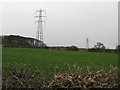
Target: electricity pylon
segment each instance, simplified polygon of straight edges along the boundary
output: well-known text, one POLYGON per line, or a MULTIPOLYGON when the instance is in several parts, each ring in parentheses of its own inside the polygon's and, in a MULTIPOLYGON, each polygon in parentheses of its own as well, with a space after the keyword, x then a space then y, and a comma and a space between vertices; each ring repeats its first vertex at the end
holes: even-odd
POLYGON ((90 39, 86 38, 86 49, 89 49, 89 40, 90 39))
POLYGON ((44 23, 46 22, 42 20, 44 19, 42 18, 47 16, 43 16, 43 15, 43 11, 46 15, 46 11, 41 9, 40 10, 36 10, 35 14, 37 15, 35 17, 39 19, 34 23, 37 24, 37 32, 36 36, 37 40, 41 41, 42 42, 43 42, 43 21, 44 23))

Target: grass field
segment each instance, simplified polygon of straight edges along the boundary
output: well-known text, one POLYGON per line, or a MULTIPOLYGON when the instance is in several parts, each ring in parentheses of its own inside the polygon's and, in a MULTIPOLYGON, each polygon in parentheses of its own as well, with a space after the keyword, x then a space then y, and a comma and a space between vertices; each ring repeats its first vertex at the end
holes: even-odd
POLYGON ((42 49, 26 48, 3 48, 2 53, 2 61, 3 65, 6 65, 13 66, 15 61, 16 62, 19 64, 30 64, 32 69, 37 68, 38 68, 44 71, 48 71, 49 70, 54 68, 52 67, 59 66, 63 66, 67 64, 70 64, 71 66, 76 65, 82 67, 88 67, 86 66, 95 67, 101 67, 102 65, 108 68, 110 64, 114 66, 117 66, 118 64, 118 55, 113 53, 100 53, 92 52, 88 52, 85 50, 74 51, 60 50, 54 50, 42 49))

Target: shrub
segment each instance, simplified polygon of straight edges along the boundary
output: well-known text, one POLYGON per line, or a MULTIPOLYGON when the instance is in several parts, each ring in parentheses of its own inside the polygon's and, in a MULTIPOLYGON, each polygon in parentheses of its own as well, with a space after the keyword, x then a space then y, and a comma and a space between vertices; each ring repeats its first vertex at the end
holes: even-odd
POLYGON ((26 65, 21 66, 23 67, 15 68, 7 68, 3 67, 2 87, 2 88, 6 89, 15 88, 49 88, 87 88, 85 89, 92 88, 118 88, 118 83, 120 83, 120 81, 118 81, 118 68, 116 67, 110 66, 110 70, 108 71, 107 71, 104 69, 102 69, 98 71, 93 71, 93 69, 89 67, 85 68, 87 69, 81 68, 80 68, 74 65, 74 68, 72 69, 71 70, 70 65, 66 65, 67 67, 67 69, 64 68, 60 69, 59 67, 55 68, 55 71, 54 71, 52 76, 48 77, 46 77, 46 75, 39 70, 31 71, 26 66, 26 65))
POLYGON ((76 46, 69 46, 71 47, 66 47, 67 50, 74 51, 78 51, 80 49, 76 46))
POLYGON ((119 52, 120 54, 120 45, 116 46, 116 52, 119 52))

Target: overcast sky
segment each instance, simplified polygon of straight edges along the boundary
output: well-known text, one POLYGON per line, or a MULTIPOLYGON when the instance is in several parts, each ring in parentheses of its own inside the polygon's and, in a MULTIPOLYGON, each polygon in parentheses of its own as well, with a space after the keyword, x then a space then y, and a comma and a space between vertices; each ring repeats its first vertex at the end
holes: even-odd
POLYGON ((5 2, 4 4, 3 2, 2 15, 2 34, 5 35, 9 35, 11 34, 24 36, 36 38, 36 33, 37 29, 35 23, 36 20, 34 16, 35 16, 35 11, 39 9, 43 9, 46 10, 46 14, 47 18, 46 20, 46 24, 42 25, 44 26, 44 31, 43 29, 44 35, 44 42, 49 46, 56 46, 54 45, 60 46, 75 45, 79 47, 85 47, 86 45, 86 39, 88 36, 89 40, 89 46, 92 47, 95 43, 99 41, 104 43, 106 47, 112 48, 116 48, 115 47, 118 41, 118 7, 117 2, 16 2, 8 3, 10 2, 5 2))

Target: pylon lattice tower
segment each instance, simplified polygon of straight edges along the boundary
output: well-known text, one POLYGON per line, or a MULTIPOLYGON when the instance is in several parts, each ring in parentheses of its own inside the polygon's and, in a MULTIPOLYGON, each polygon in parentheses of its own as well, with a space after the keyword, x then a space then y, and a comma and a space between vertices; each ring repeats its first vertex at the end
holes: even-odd
POLYGON ((86 38, 86 49, 89 49, 89 40, 90 39, 86 38))
POLYGON ((40 10, 36 10, 35 14, 37 14, 35 17, 39 19, 36 21, 35 20, 35 24, 37 24, 37 31, 36 36, 37 40, 41 41, 42 43, 43 41, 43 21, 44 23, 46 22, 42 20, 44 19, 42 18, 47 16, 43 16, 43 15, 43 11, 46 15, 46 11, 41 9, 40 10))

